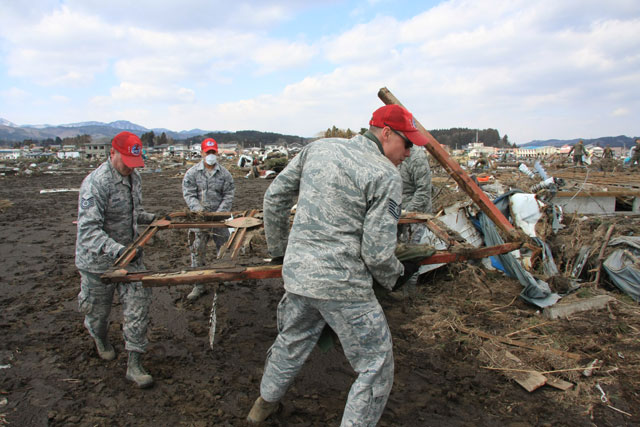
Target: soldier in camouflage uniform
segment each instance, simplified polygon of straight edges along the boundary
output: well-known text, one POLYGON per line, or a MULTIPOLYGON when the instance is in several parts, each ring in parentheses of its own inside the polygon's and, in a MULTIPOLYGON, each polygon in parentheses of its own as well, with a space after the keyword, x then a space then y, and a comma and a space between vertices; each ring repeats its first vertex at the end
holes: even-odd
POLYGON ((632 150, 632 154, 630 164, 631 168, 639 168, 640 166, 640 138, 639 138, 635 140, 636 145, 635 146, 632 150))
POLYGON ((415 146, 411 148, 409 157, 402 162, 398 168, 402 179, 403 188, 402 193, 402 209, 409 212, 432 213, 432 192, 431 173, 428 158, 425 149, 420 147, 415 146))
POLYGON ((304 148, 279 175, 269 187, 264 199, 264 225, 268 248, 275 264, 284 261, 282 271, 285 293, 279 304, 277 316, 278 336, 269 351, 258 397, 247 418, 248 422, 260 423, 278 408, 279 402, 316 344, 325 325, 329 325, 340 339, 345 355, 358 375, 350 390, 342 420, 342 426, 375 425, 382 414, 393 383, 393 358, 391 337, 385 317, 372 289, 374 280, 389 290, 402 283, 418 269, 415 263, 401 263, 395 256, 397 225, 401 210, 401 179, 396 167, 408 156, 411 144, 426 145, 426 138, 417 131, 411 114, 405 108, 391 104, 375 111, 367 133, 348 139, 332 138, 315 141, 304 148), (294 222, 289 236, 289 209, 298 200, 294 222))
MULTIPOLYGON (((94 340, 100 357, 106 360, 114 360, 115 352, 108 339, 109 317, 113 301, 114 292, 117 292, 123 307, 123 331, 125 347, 129 354, 126 378, 135 382, 141 388, 152 386, 153 379, 140 364, 140 355, 145 352, 148 342, 146 334, 149 321, 149 307, 151 300, 151 289, 143 287, 141 282, 102 284, 100 277, 138 236, 138 224, 151 223, 156 216, 146 212, 142 209, 141 178, 135 168, 144 166, 142 156, 142 143, 137 136, 128 132, 123 132, 114 137, 109 159, 92 172, 83 180, 79 194, 76 253, 76 264, 81 276, 81 290, 78 296, 79 308, 85 315, 84 325, 94 340)), ((132 271, 144 270, 141 247, 130 265, 132 271)))
MULTIPOLYGON (((402 202, 402 209, 407 212, 432 213, 432 192, 431 173, 428 158, 424 147, 413 146, 410 152, 410 156, 401 163, 398 167, 402 180, 403 189, 402 202)), ((400 241, 414 243, 419 243, 424 235, 426 228, 425 224, 418 223, 416 224, 406 224, 400 227, 401 231, 400 241)), ((419 273, 417 271, 408 281, 404 289, 405 292, 410 292, 417 282, 419 273)))
POLYGON ((572 147, 568 154, 569 156, 573 151, 573 161, 575 165, 584 165, 583 159, 583 155, 586 154, 586 150, 583 144, 583 140, 580 140, 577 144, 572 147))
MULTIPOLYGON (((213 138, 206 138, 201 145, 202 161, 192 167, 186 172, 182 184, 183 196, 190 210, 194 212, 226 212, 231 211, 235 189, 233 177, 217 160, 218 144, 213 138)), ((189 229, 189 244, 191 252, 191 267, 204 267, 206 260, 206 246, 211 237, 219 250, 229 238, 229 231, 225 228, 215 228, 206 230, 194 229, 189 229)), ((206 292, 204 285, 196 284, 188 296, 188 300, 195 300, 206 292)))

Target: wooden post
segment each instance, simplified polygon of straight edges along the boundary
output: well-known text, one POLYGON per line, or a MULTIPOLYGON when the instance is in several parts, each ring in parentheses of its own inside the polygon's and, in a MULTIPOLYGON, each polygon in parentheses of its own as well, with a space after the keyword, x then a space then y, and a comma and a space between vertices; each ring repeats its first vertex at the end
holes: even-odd
MULTIPOLYGON (((446 150, 443 149, 438 142, 419 122, 414 116, 416 126, 421 133, 429 140, 425 147, 429 152, 444 168, 447 172, 470 197, 483 212, 512 240, 518 240, 517 232, 514 227, 479 187, 460 166, 457 162, 450 157, 446 150)), ((386 88, 381 88, 378 93, 378 97, 387 105, 392 104, 403 106, 401 102, 386 88)))

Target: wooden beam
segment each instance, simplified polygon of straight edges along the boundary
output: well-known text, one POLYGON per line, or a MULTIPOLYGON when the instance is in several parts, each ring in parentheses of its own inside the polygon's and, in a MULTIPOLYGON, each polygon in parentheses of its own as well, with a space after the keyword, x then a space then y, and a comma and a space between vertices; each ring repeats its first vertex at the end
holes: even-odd
MULTIPOLYGON (((434 158, 442 165, 445 170, 458 184, 463 191, 465 191, 476 204, 509 238, 508 240, 514 240, 518 239, 516 231, 514 227, 473 180, 469 176, 456 161, 451 158, 447 152, 438 142, 419 122, 414 116, 415 125, 420 132, 429 140, 425 147, 434 158)), ((381 88, 378 93, 378 97, 387 105, 392 104, 403 106, 401 102, 386 88, 381 88)))
POLYGON ((510 252, 518 249, 522 246, 523 242, 512 242, 490 247, 483 247, 475 249, 466 250, 458 253, 442 251, 437 251, 435 254, 424 259, 419 263, 422 265, 457 262, 472 259, 479 259, 491 256, 510 252))

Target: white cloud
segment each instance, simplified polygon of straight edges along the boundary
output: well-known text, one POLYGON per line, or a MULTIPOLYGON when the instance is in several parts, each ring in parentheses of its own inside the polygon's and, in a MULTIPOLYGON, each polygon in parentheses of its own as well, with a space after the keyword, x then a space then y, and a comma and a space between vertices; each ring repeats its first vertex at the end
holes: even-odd
POLYGON ((620 108, 617 108, 611 112, 611 115, 615 117, 626 116, 630 114, 630 110, 628 108, 622 107, 618 107, 620 108))
POLYGON ((297 11, 319 3, 318 1, 308 1, 302 2, 295 0, 247 0, 230 3, 223 0, 186 0, 178 1, 136 0, 112 0, 107 2, 100 0, 66 0, 69 6, 87 13, 99 15, 106 21, 116 23, 122 23, 143 28, 165 31, 170 28, 180 31, 195 29, 200 32, 206 31, 215 32, 221 29, 238 28, 244 28, 249 30, 269 28, 292 19, 297 11))
MULTIPOLYGON (((375 92, 386 85, 410 108, 428 129, 457 126, 494 127, 519 142, 526 138, 561 137, 589 133, 638 133, 631 112, 640 110, 640 39, 636 34, 640 23, 640 3, 622 0, 605 3, 594 0, 516 0, 509 2, 482 0, 450 0, 406 20, 382 14, 365 23, 359 13, 357 26, 346 13, 343 31, 309 39, 305 33, 287 36, 282 27, 275 37, 268 29, 295 20, 299 11, 323 2, 271 1, 242 1, 230 4, 215 0, 189 0, 185 2, 69 0, 62 3, 41 0, 37 8, 9 6, 0 19, 2 44, 10 76, 30 83, 52 85, 60 95, 68 88, 86 86, 92 94, 87 106, 77 105, 74 111, 101 117, 68 118, 64 122, 101 118, 139 120, 147 127, 238 129, 248 128, 310 135, 331 125, 356 128, 366 125, 370 112, 381 104, 375 92), (278 86, 253 87, 255 81, 277 82, 278 86), (131 117, 112 117, 124 113, 135 115, 131 117), (601 117, 616 117, 605 124, 601 117)), ((355 10, 366 3, 362 2, 348 9, 355 10)))
POLYGON ((30 94, 24 90, 20 88, 16 87, 12 87, 7 89, 0 92, 0 96, 7 102, 22 102, 29 98, 30 94))
POLYGON ((126 102, 145 103, 149 102, 154 103, 162 102, 171 103, 189 103, 193 101, 194 97, 194 93, 191 89, 174 86, 170 87, 162 86, 156 86, 149 84, 141 84, 126 82, 122 82, 120 85, 111 89, 111 97, 114 102, 126 102))
POLYGON ((277 40, 269 43, 256 49, 253 58, 256 63, 260 65, 259 73, 264 73, 276 71, 282 69, 287 69, 307 64, 314 55, 316 50, 314 47, 304 43, 294 42, 291 43, 284 41, 277 40))
POLYGON ((65 104, 69 104, 71 100, 70 99, 69 97, 62 95, 54 95, 50 98, 53 104, 58 104, 56 105, 65 104))

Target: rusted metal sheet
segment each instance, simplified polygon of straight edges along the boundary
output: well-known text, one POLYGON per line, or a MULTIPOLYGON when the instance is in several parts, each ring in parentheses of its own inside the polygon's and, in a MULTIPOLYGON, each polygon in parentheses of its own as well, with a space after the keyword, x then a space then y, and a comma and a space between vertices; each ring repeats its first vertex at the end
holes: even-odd
MULTIPOLYGON (((445 170, 471 198, 477 205, 501 230, 507 234, 509 240, 517 240, 518 236, 514 227, 497 208, 486 195, 461 167, 456 161, 451 158, 438 142, 418 121, 414 116, 416 126, 421 133, 429 140, 425 147, 434 158, 442 165, 445 170)), ((378 93, 378 97, 387 105, 391 104, 404 105, 386 88, 381 88, 378 93)))

